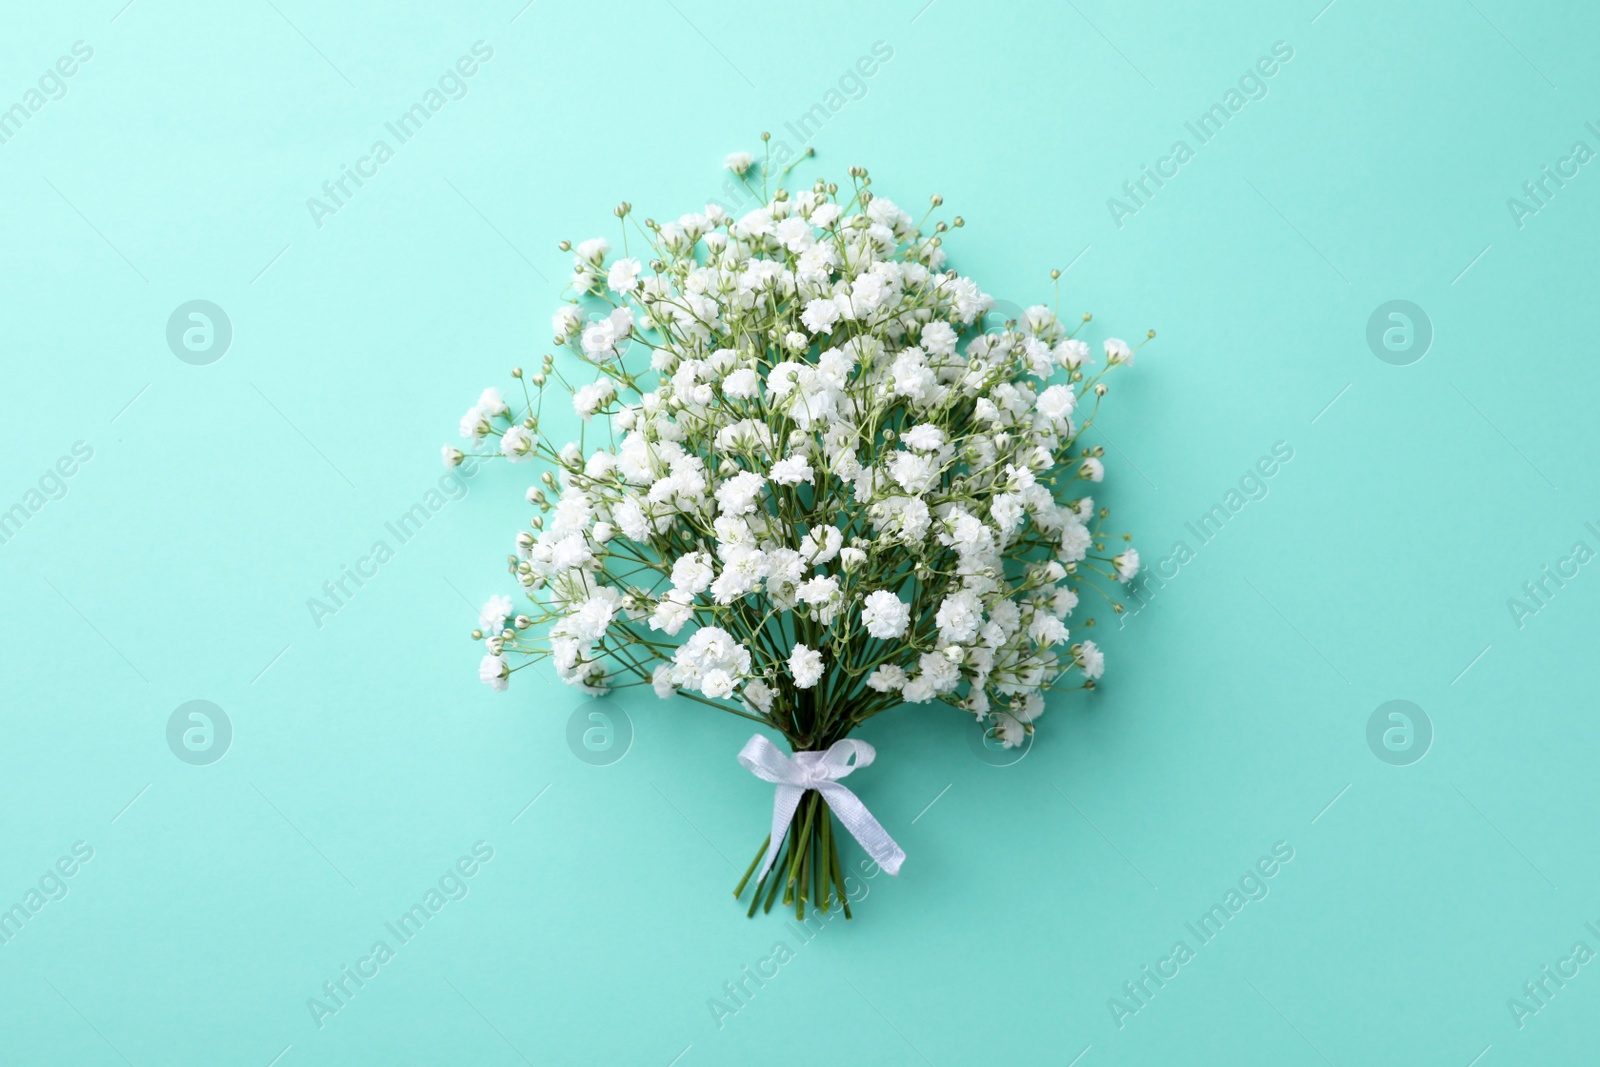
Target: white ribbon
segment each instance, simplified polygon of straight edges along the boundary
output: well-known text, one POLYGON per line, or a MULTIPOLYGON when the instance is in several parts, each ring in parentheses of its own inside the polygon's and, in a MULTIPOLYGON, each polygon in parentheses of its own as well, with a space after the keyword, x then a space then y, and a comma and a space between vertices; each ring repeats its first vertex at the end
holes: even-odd
POLYGON ((757 733, 745 745, 737 757, 741 765, 762 780, 776 784, 771 839, 757 879, 764 877, 774 862, 797 807, 807 790, 817 790, 841 823, 882 869, 896 876, 906 855, 854 794, 836 780, 872 763, 876 752, 868 742, 845 738, 837 741, 825 751, 802 751, 788 757, 767 738, 757 733))

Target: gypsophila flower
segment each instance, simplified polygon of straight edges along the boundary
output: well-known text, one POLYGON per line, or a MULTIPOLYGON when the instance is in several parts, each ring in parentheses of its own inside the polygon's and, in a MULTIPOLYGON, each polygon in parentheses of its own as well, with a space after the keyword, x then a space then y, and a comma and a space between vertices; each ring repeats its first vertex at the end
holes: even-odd
POLYGON ((659 600, 651 614, 648 623, 650 629, 663 631, 669 636, 675 636, 693 615, 692 602, 693 594, 687 594, 674 590, 659 600))
POLYGON ((1139 570, 1140 562, 1138 551, 1130 548, 1112 559, 1119 580, 1126 583, 1136 576, 1139 570))
POLYGON ((1069 417, 1075 408, 1076 396, 1070 389, 1060 385, 1052 385, 1041 393, 1036 403, 1036 408, 1040 414, 1051 420, 1059 422, 1069 417))
POLYGON ((822 676, 823 670, 822 658, 820 652, 809 648, 803 644, 796 644, 788 660, 788 665, 796 687, 800 689, 806 689, 815 686, 822 676))
POLYGON ((756 396, 759 388, 760 378, 756 371, 750 368, 741 368, 734 371, 722 380, 722 385, 725 395, 735 398, 744 399, 756 396))
POLYGON ((710 585, 715 576, 711 556, 704 552, 686 554, 677 560, 672 567, 671 578, 674 589, 692 596, 704 592, 710 585))
POLYGON ((843 533, 835 526, 821 526, 811 530, 802 538, 799 551, 801 556, 811 564, 818 566, 828 563, 842 552, 843 533))
POLYGON ((840 319, 840 309, 832 299, 819 298, 808 301, 800 320, 811 333, 831 333, 834 325, 840 319))
POLYGON ((797 456, 783 459, 774 464, 768 475, 773 483, 790 486, 812 483, 814 471, 805 457, 797 456))
POLYGON ((575 411, 585 419, 590 418, 611 401, 616 395, 615 384, 609 380, 604 380, 581 387, 573 393, 573 406, 575 411))
MULTIPOLYGON (((1133 364, 1133 348, 1103 334, 1104 365, 1092 361, 1086 315, 1059 319, 1051 301, 991 315, 996 300, 945 260, 959 220, 934 225, 882 195, 859 167, 843 182, 777 189, 788 169, 736 151, 725 160, 742 203, 733 212, 716 203, 637 226, 627 203, 617 209, 628 235, 617 255, 603 237, 570 244, 569 288, 548 321, 553 348, 509 390, 485 389, 459 420, 463 444, 440 450, 446 468, 487 460, 542 466, 518 484, 535 512, 515 533, 507 580, 526 602, 512 624, 512 598, 497 595, 479 614, 480 680, 498 691, 525 662, 588 694, 641 685, 687 709, 708 703, 780 732, 794 750, 824 750, 873 716, 903 705, 941 706, 973 718, 1001 745, 1022 745, 1037 727, 1050 691, 1096 687, 1105 657, 1083 634, 1086 608, 1112 599, 1139 573, 1139 552, 1102 528, 1106 513, 1083 491, 1106 476, 1101 450, 1084 441, 1112 368, 1133 364)), ((782 847, 816 850, 797 813, 782 847)), ((810 790, 799 809, 818 813, 810 790)))
POLYGON ((893 639, 903 636, 910 622, 910 606, 890 592, 879 590, 866 595, 861 614, 862 623, 872 637, 880 639, 893 639))
POLYGON ((498 595, 492 597, 479 609, 479 626, 486 632, 495 632, 501 630, 513 610, 510 596, 498 595))
POLYGON ((501 436, 499 447, 500 453, 513 463, 524 462, 534 459, 534 452, 537 445, 537 437, 521 425, 517 424, 509 427, 501 436))
POLYGON ((714 699, 721 699, 729 696, 733 693, 735 686, 734 680, 727 670, 720 668, 716 668, 706 673, 701 686, 702 693, 707 697, 714 699))
POLYGON ((631 294, 638 286, 638 278, 642 268, 640 261, 634 258, 626 258, 613 262, 607 274, 607 286, 619 295, 631 294))
POLYGON ((502 655, 485 655, 479 664, 479 679, 497 691, 503 691, 507 689, 510 670, 505 659, 502 655))
POLYGON ((574 305, 564 304, 553 315, 551 324, 554 335, 558 338, 565 338, 581 329, 582 322, 577 309, 574 305))
POLYGON ((1104 655, 1092 641, 1086 641, 1076 647, 1074 658, 1086 677, 1092 680, 1098 679, 1103 674, 1104 664, 1104 655))

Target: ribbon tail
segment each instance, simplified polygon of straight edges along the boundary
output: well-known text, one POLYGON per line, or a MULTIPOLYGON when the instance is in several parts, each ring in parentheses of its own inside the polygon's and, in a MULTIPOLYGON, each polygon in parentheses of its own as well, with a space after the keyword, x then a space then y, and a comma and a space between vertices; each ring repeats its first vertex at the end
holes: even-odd
POLYGON ((818 789, 841 824, 858 842, 881 868, 892 876, 897 875, 905 857, 903 851, 853 792, 836 782, 821 784, 818 789))
POLYGON ((757 876, 757 882, 765 878, 776 859, 792 818, 805 791, 802 787, 779 783, 775 788, 773 818, 768 848, 757 876))

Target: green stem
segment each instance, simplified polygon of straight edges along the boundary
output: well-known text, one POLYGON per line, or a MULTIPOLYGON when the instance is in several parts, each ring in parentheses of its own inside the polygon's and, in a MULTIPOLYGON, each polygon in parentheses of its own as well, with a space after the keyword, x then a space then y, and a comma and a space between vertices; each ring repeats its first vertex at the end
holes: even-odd
POLYGON ((842 872, 842 866, 840 861, 836 837, 830 841, 831 854, 830 859, 830 865, 838 896, 846 921, 852 918, 851 912, 842 872))
POLYGON ((781 855, 777 860, 774 869, 768 873, 772 880, 772 884, 767 896, 763 910, 764 913, 770 913, 779 888, 782 883, 781 877, 777 877, 783 861, 781 855))
POLYGON ((763 842, 744 875, 739 882, 733 894, 737 900, 741 896, 745 887, 770 845, 771 838, 770 833, 763 842))
POLYGON ((811 869, 813 905, 824 915, 828 909, 828 894, 827 853, 831 820, 831 811, 819 795, 818 806, 821 812, 821 823, 816 843, 815 856, 811 869))

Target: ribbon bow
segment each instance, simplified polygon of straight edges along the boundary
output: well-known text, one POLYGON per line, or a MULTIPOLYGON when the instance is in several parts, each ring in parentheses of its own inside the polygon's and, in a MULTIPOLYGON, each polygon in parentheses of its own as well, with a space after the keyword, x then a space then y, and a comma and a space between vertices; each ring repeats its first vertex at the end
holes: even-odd
POLYGON ((882 869, 895 876, 906 856, 853 792, 836 781, 873 762, 876 750, 863 740, 841 739, 824 751, 801 751, 787 757, 766 737, 757 733, 745 745, 738 756, 739 763, 758 778, 776 784, 771 839, 758 876, 763 878, 776 859, 782 840, 805 791, 817 790, 843 825, 882 869))

